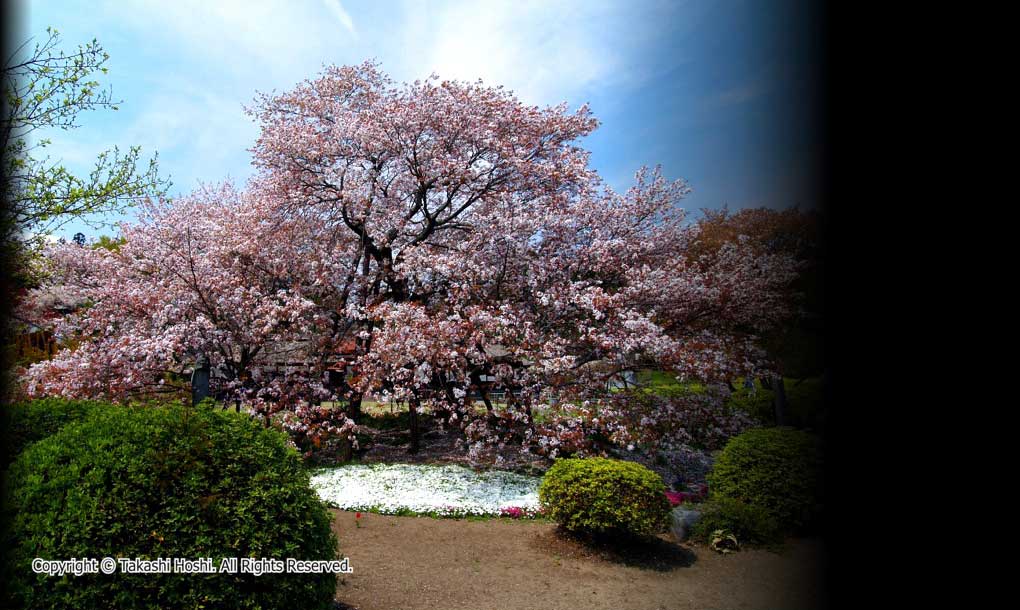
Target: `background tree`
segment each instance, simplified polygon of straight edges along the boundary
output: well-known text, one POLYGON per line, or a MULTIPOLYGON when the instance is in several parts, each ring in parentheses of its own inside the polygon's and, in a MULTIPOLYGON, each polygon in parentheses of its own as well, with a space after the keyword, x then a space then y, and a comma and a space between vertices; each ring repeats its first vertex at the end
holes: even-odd
POLYGON ((702 210, 703 216, 698 222, 698 235, 691 245, 692 256, 711 261, 726 244, 742 243, 759 254, 784 255, 796 262, 797 276, 785 287, 786 299, 796 305, 783 320, 761 337, 760 343, 768 352, 775 366, 776 375, 762 379, 763 384, 775 393, 776 422, 784 424, 786 405, 786 394, 783 376, 803 378, 824 373, 824 245, 821 238, 822 219, 819 212, 813 210, 803 211, 796 207, 779 210, 764 208, 750 208, 732 212, 725 207, 719 210, 702 210))
POLYGON ((146 169, 139 171, 140 148, 134 145, 124 154, 116 147, 98 154, 94 168, 85 176, 76 175, 46 154, 52 131, 79 128, 81 112, 101 109, 117 110, 119 102, 113 98, 111 90, 101 88, 95 76, 107 73, 106 63, 109 57, 95 39, 71 52, 61 51, 59 32, 48 27, 45 40, 29 48, 29 40, 5 61, 1 85, 6 109, 1 132, 6 198, 12 214, 12 228, 26 236, 50 233, 75 218, 90 222, 89 215, 119 212, 145 197, 165 193, 168 183, 159 177, 156 156, 150 160, 146 169))
MULTIPOLYGON (((161 201, 142 204, 138 223, 123 225, 125 240, 116 248, 82 248, 70 242, 46 248, 50 282, 89 305, 58 321, 57 334, 84 340, 77 350, 67 350, 30 371, 30 392, 117 399, 170 389, 163 384, 166 373, 183 373, 198 355, 205 355, 227 384, 225 399, 250 389, 258 356, 270 343, 302 338, 315 332, 314 303, 305 298, 304 288, 313 284, 306 274, 314 271, 312 234, 292 223, 268 231, 252 220, 251 213, 261 203, 226 184, 216 188, 207 188, 173 202, 161 201)), ((259 211, 258 218, 271 222, 271 211, 259 211)))
POLYGON ((92 248, 102 248, 107 250, 116 252, 126 242, 122 236, 112 237, 105 235, 100 235, 98 239, 92 244, 92 248))

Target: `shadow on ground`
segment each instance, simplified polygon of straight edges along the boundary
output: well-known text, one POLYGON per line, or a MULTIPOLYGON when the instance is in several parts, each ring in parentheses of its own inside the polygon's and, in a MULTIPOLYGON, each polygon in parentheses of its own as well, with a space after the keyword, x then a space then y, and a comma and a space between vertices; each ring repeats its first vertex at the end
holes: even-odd
POLYGON ((599 538, 572 533, 562 528, 555 528, 536 537, 538 547, 555 556, 565 556, 573 558, 598 559, 614 564, 661 572, 668 572, 678 568, 690 567, 698 559, 692 551, 664 537, 634 540, 614 538, 599 538))

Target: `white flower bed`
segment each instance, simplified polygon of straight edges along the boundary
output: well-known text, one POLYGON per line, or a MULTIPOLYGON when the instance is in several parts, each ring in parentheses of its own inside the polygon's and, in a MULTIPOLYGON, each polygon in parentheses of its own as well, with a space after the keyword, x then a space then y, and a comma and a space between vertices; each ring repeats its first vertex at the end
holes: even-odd
POLYGON ((431 514, 439 516, 500 515, 503 509, 518 508, 530 513, 539 509, 537 492, 540 478, 503 471, 475 472, 465 467, 389 464, 353 465, 319 470, 312 475, 311 484, 324 501, 340 509, 388 514, 431 514))

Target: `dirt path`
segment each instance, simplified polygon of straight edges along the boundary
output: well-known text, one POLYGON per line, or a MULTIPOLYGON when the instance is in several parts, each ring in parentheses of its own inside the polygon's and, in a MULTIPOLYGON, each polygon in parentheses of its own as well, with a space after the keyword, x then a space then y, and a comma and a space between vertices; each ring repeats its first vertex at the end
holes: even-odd
POLYGON ((614 556, 556 536, 554 524, 507 520, 469 521, 361 514, 362 527, 356 529, 354 513, 335 510, 334 530, 339 537, 341 553, 349 557, 354 573, 346 576, 338 587, 338 600, 358 610, 534 610, 640 610, 773 608, 819 608, 822 594, 818 577, 823 548, 818 540, 792 540, 781 554, 764 551, 745 551, 725 557, 705 548, 673 544, 664 537, 658 545, 614 556))

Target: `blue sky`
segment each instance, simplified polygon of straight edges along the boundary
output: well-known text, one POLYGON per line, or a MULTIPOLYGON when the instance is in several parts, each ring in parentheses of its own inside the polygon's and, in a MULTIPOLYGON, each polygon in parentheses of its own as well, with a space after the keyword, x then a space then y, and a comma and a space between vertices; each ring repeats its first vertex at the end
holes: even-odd
MULTIPOLYGON (((124 102, 118 111, 98 111, 81 115, 81 129, 51 134, 50 154, 83 174, 101 149, 141 145, 145 156, 158 150, 162 174, 172 179, 171 195, 189 192, 201 182, 217 182, 229 177, 240 183, 252 173, 248 151, 259 130, 242 109, 260 92, 284 91, 317 74, 324 64, 353 64, 375 58, 396 81, 414 80, 435 72, 442 77, 506 85, 526 103, 545 105, 566 101, 572 109, 587 101, 603 125, 581 143, 592 152, 592 164, 612 187, 626 190, 638 166, 661 164, 667 177, 687 179, 694 192, 683 202, 686 208, 814 206, 815 151, 810 146, 814 125, 810 53, 802 43, 805 21, 792 6, 763 0, 645 1, 514 1, 198 0, 94 0, 90 2, 28 1, 22 15, 25 36, 43 37, 47 25, 60 30, 65 50, 96 37, 110 55, 105 81, 124 102)), ((75 222, 58 232, 67 238, 80 230, 90 237, 104 233, 75 222)))

